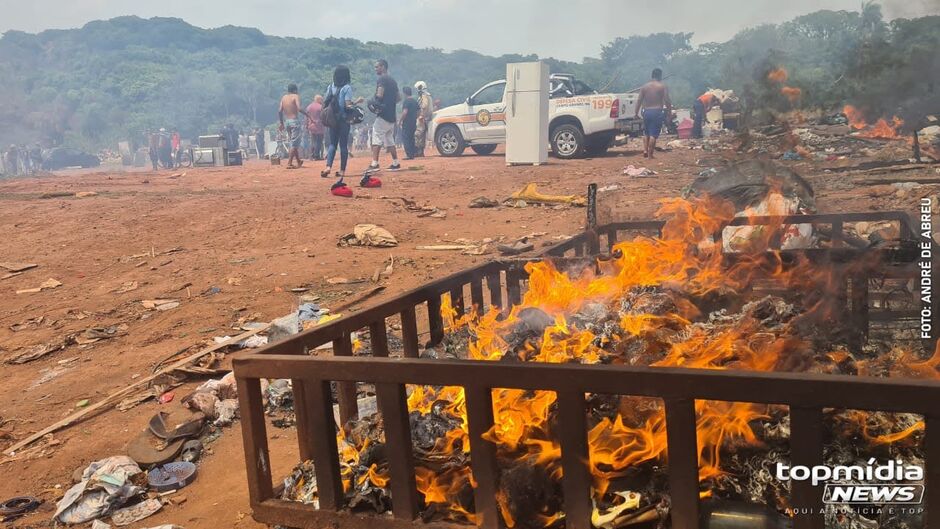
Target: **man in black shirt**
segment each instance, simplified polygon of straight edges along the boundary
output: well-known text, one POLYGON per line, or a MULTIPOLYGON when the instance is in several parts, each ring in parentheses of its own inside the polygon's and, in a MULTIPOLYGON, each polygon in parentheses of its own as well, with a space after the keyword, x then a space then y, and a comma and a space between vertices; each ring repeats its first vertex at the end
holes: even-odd
POLYGON ((414 158, 416 153, 415 140, 415 135, 419 110, 418 102, 412 96, 412 90, 410 86, 404 86, 401 91, 405 97, 402 103, 402 112, 400 120, 400 124, 402 135, 402 142, 406 155, 405 159, 410 160, 414 158))
POLYGON ((392 163, 388 170, 396 170, 400 169, 394 138, 394 130, 396 122, 396 106, 400 98, 397 82, 388 73, 388 64, 386 60, 380 59, 375 64, 375 71, 378 76, 375 95, 373 101, 377 116, 373 124, 372 145, 372 161, 359 184, 364 187, 379 187, 382 183, 370 176, 379 170, 379 155, 383 146, 392 157, 392 163))

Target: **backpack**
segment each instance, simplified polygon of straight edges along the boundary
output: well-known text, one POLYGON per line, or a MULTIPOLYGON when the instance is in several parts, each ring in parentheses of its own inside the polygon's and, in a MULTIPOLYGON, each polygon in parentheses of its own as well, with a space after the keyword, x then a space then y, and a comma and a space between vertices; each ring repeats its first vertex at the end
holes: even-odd
POLYGON ((332 88, 327 95, 324 101, 322 110, 320 116, 320 122, 326 127, 333 129, 339 124, 340 119, 339 93, 341 89, 336 88, 335 86, 331 85, 332 88))

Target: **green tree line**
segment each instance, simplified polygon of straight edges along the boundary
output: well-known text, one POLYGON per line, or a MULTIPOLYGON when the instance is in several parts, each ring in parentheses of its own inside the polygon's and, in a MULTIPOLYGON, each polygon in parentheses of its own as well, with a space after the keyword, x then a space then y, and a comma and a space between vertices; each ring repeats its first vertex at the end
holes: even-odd
MULTIPOLYGON (((373 60, 386 57, 400 86, 424 79, 442 105, 456 104, 481 85, 504 75, 506 63, 539 59, 533 55, 488 56, 467 50, 446 51, 344 38, 291 38, 267 36, 256 29, 229 26, 206 30, 173 18, 122 17, 89 23, 79 29, 46 31, 36 34, 8 30, 0 40, 0 143, 38 141, 89 148, 114 147, 119 140, 141 138, 145 131, 162 127, 179 130, 186 138, 217 130, 228 121, 244 128, 275 123, 277 102, 289 82, 297 83, 305 102, 324 89, 336 64, 347 64, 352 70, 354 88, 367 97, 374 87, 373 60)), ((625 91, 646 82, 653 67, 664 68, 677 106, 690 106, 693 98, 710 87, 734 89, 751 105, 783 111, 794 106, 833 109, 851 101, 872 114, 937 111, 940 68, 940 16, 885 21, 877 4, 867 3, 858 11, 817 11, 780 24, 745 29, 726 42, 691 45, 693 33, 664 33, 618 38, 599 47, 599 57, 573 62, 545 58, 554 72, 571 72, 599 90, 625 91), (787 84, 802 90, 802 97, 794 102, 780 94, 780 86, 767 80, 767 72, 782 66, 790 73, 787 84)))

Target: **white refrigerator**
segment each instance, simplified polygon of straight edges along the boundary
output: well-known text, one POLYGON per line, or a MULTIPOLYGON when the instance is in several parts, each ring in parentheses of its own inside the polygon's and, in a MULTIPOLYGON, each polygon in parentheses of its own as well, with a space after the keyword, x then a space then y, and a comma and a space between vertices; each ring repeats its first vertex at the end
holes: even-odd
POLYGON ((547 162, 548 150, 549 69, 547 64, 540 62, 511 63, 507 64, 506 106, 506 143, 505 156, 507 164, 542 164, 547 162))

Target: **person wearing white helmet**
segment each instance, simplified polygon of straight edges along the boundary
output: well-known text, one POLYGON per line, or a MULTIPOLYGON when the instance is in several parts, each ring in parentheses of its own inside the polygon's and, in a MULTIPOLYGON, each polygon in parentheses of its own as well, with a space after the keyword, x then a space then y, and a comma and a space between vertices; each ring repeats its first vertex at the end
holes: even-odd
POLYGON ((414 86, 418 96, 418 116, 415 134, 415 157, 424 157, 424 149, 427 143, 427 133, 429 124, 432 120, 434 108, 433 101, 426 82, 422 81, 417 81, 414 86))

